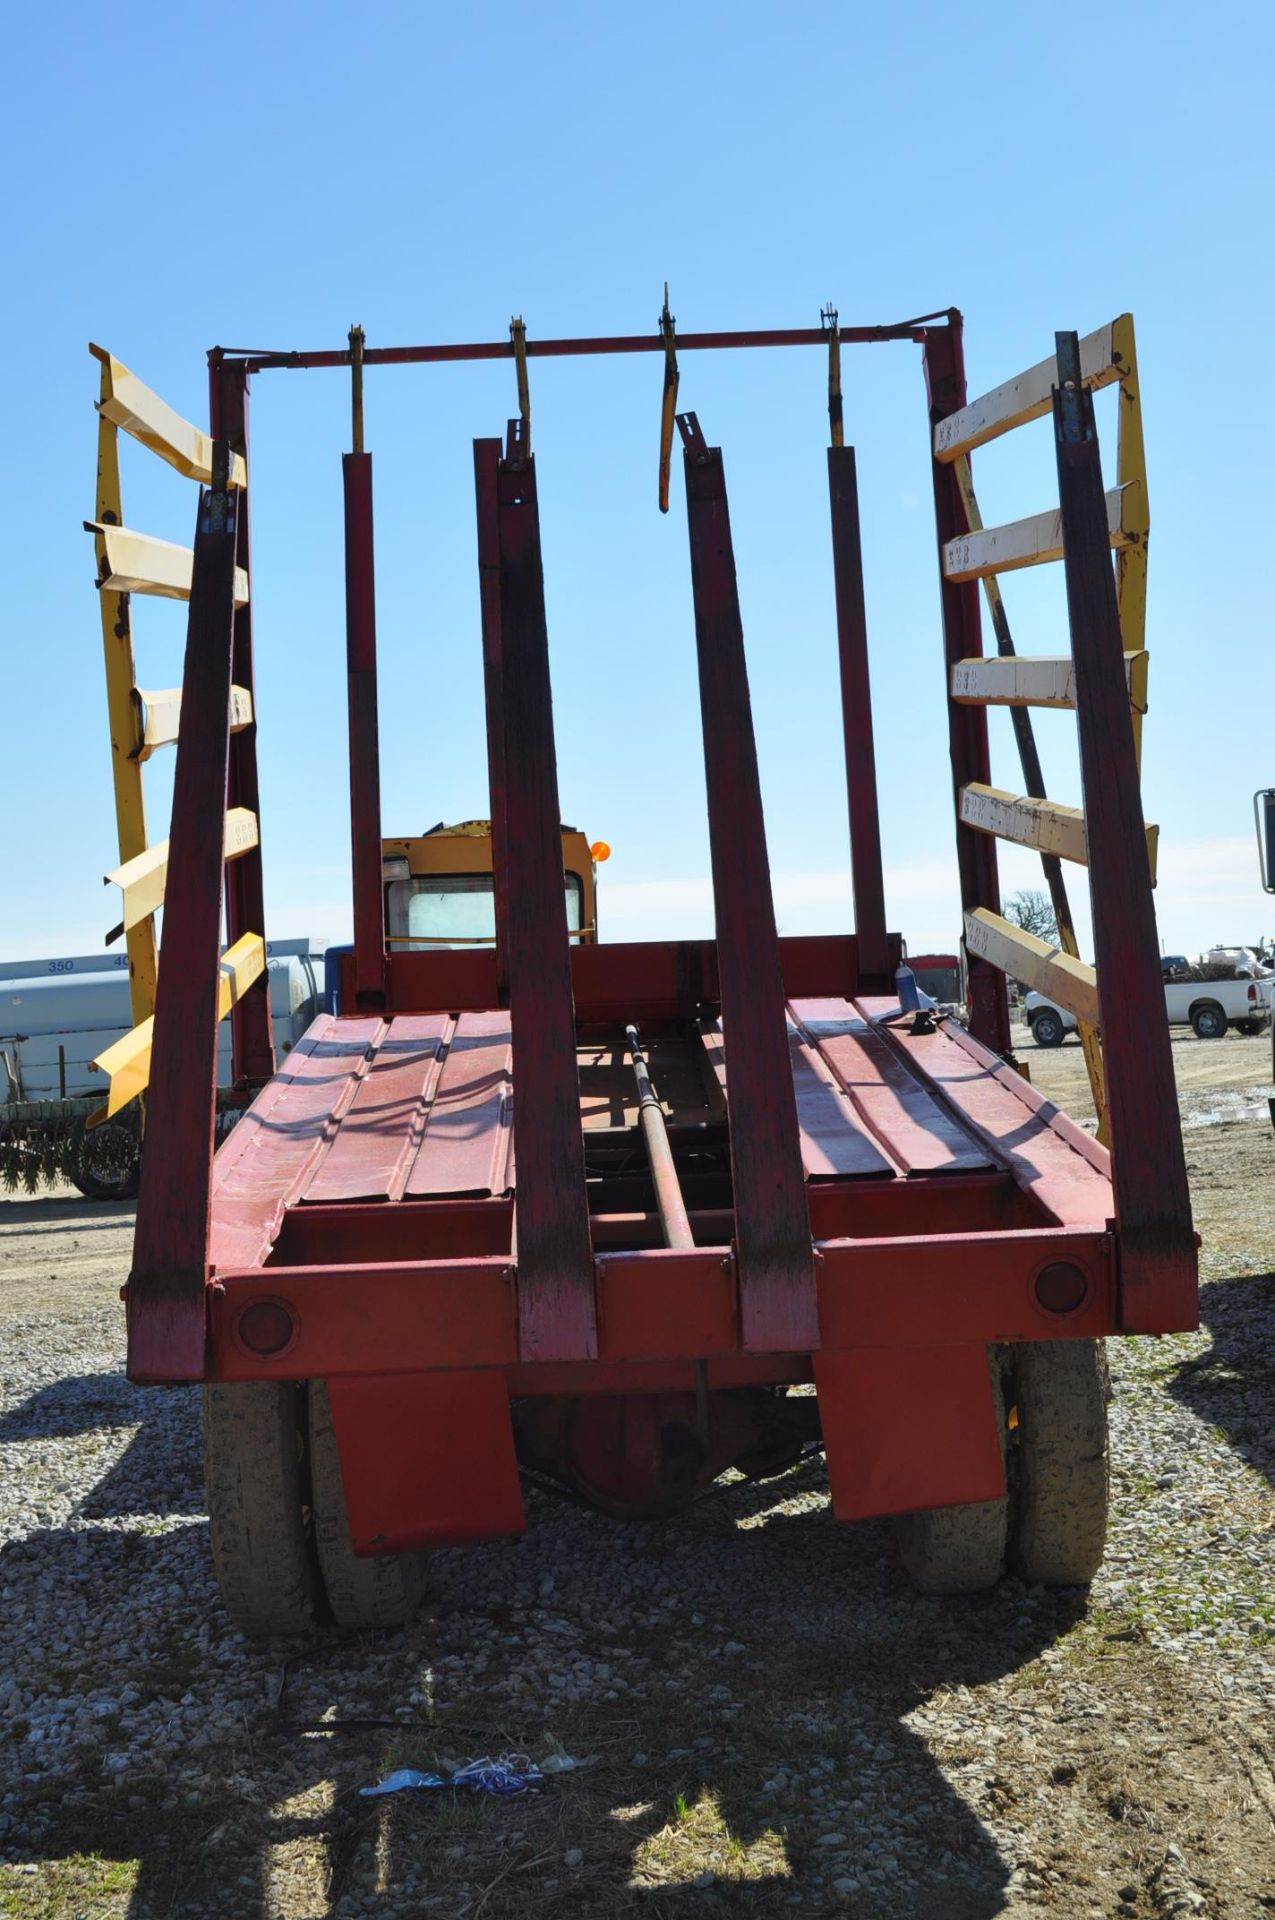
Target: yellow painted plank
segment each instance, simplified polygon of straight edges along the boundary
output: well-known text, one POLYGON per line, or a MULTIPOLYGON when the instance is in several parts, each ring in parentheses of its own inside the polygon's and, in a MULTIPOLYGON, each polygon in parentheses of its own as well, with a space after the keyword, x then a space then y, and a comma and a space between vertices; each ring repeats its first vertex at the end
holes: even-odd
MULTIPOLYGON (((110 1077, 106 1114, 110 1117, 145 1088, 150 1076, 154 1021, 152 1015, 116 1041, 93 1061, 92 1065, 110 1077)), ((221 958, 219 963, 218 1020, 223 1020, 266 967, 265 942, 258 933, 244 934, 221 958)))
MULTIPOLYGON (((109 351, 91 344, 90 350, 104 367, 103 396, 98 404, 100 413, 187 477, 210 484, 212 475, 212 437, 182 418, 109 351)), ((241 454, 231 458, 230 486, 238 489, 246 485, 246 466, 241 454)))
MULTIPOLYGON (((1056 356, 1051 356, 940 421, 933 430, 935 459, 947 463, 1011 429, 1050 412, 1057 375, 1056 356)), ((1121 322, 1129 317, 1122 318, 1095 331, 1080 341, 1081 374, 1085 386, 1099 390, 1121 376, 1121 368, 1116 358, 1121 322)))
MULTIPOLYGON (((1083 811, 1051 800, 1019 795, 981 783, 969 783, 959 791, 960 822, 978 831, 1079 864, 1087 864, 1087 844, 1083 811)), ((1151 882, 1155 886, 1158 845, 1158 826, 1145 826, 1151 882)))
POLYGON ((1099 1005, 1095 969, 982 907, 965 913, 966 948, 1070 1011, 1077 1019, 1095 1026, 1099 1023, 1099 1005))
MULTIPOLYGON (((964 659, 954 664, 950 674, 951 698, 958 704, 1024 706, 1074 710, 1074 663, 1071 656, 992 655, 964 659)), ((1145 651, 1124 655, 1126 678, 1132 702, 1141 710, 1145 708, 1147 655, 1145 651)))
MULTIPOLYGON (((98 536, 107 571, 98 584, 104 591, 133 592, 180 600, 189 600, 193 570, 193 549, 124 527, 85 522, 86 529, 98 536)), ((249 602, 248 577, 242 568, 235 568, 235 605, 240 608, 249 602)))
MULTIPOLYGON (((1116 564, 1118 605, 1123 643, 1127 649, 1145 649, 1148 543, 1150 518, 1134 324, 1132 316, 1126 313, 1115 323, 1113 353, 1121 368, 1119 400, 1116 479, 1126 494, 1125 519, 1141 533, 1140 541, 1118 554, 1116 564)), ((1147 706, 1145 686, 1141 700, 1134 699, 1134 738, 1140 768, 1142 721, 1147 706)))
MULTIPOLYGON (((138 688, 135 695, 140 705, 140 723, 141 745, 136 756, 140 760, 147 759, 158 748, 175 743, 178 739, 182 689, 177 688, 154 691, 138 688)), ((241 731, 252 722, 253 714, 251 694, 245 687, 231 686, 230 732, 241 731)))
MULTIPOLYGON (((138 759, 137 709, 134 696, 135 666, 129 599, 121 593, 102 590, 99 599, 119 859, 126 862, 148 846, 142 775, 138 759)), ((127 947, 132 1021, 137 1025, 154 1011, 157 967, 154 921, 147 921, 128 934, 127 947)), ((118 433, 113 425, 99 414, 95 503, 96 523, 115 524, 123 520, 118 457, 118 433)), ((99 537, 94 544, 99 575, 106 575, 104 542, 99 537)), ((103 398, 109 393, 109 370, 102 366, 100 388, 103 398)))
POLYGON ((111 1045, 91 1063, 93 1067, 109 1076, 110 1083, 105 1116, 110 1117, 143 1090, 149 1082, 154 1020, 153 1014, 111 1045))
MULTIPOLYGON (((126 932, 162 905, 166 886, 170 842, 166 839, 104 876, 105 883, 119 885, 123 892, 123 926, 126 932)), ((258 844, 257 816, 249 809, 233 808, 227 812, 223 858, 230 861, 258 844)))
MULTIPOLYGON (((946 579, 958 583, 1061 559, 1064 552, 1060 509, 1051 509, 1027 518, 969 533, 945 543, 943 565, 946 579)), ((1139 536, 1126 525, 1122 515, 1122 490, 1116 487, 1106 494, 1108 528, 1113 548, 1126 547, 1139 536)))
POLYGON ((1022 796, 981 783, 970 783, 959 790, 960 822, 982 832, 1081 864, 1088 864, 1084 812, 1051 800, 1022 796))

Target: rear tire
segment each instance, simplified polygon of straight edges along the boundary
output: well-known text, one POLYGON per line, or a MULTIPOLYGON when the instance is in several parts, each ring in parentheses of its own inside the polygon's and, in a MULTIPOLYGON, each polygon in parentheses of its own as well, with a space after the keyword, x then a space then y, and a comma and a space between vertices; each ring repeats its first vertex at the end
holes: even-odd
POLYGON ((73 1169, 69 1173, 70 1182, 84 1197, 100 1201, 115 1201, 133 1198, 137 1193, 140 1181, 141 1142, 135 1126, 113 1120, 93 1129, 83 1129, 73 1169))
POLYGON ((321 1595, 305 1507, 304 1462, 304 1400, 302 1391, 288 1382, 213 1384, 204 1389, 204 1452, 212 1557, 224 1605, 236 1627, 248 1635, 295 1635, 309 1633, 320 1619, 321 1595))
MULTIPOLYGON (((999 1500, 923 1510, 898 1516, 894 1524, 899 1555, 917 1592, 928 1595, 952 1595, 985 1591, 995 1586, 1004 1572, 1009 1526, 1008 1501, 1003 1496, 999 1500)), ((1005 1410, 1002 1378, 1003 1362, 998 1349, 988 1352, 994 1403, 1005 1452, 1005 1410)))
POLYGON ((420 1553, 358 1557, 353 1551, 329 1398, 324 1380, 309 1382, 308 1409, 311 1477, 317 1552, 328 1603, 336 1625, 349 1631, 391 1628, 405 1623, 417 1610, 426 1585, 427 1555, 420 1553))
POLYGON ((1061 1016, 1050 1010, 1042 1010, 1035 1015, 1031 1027, 1033 1038, 1039 1047, 1054 1048, 1062 1045, 1066 1036, 1066 1030, 1061 1016))
POLYGON ((1088 1585, 1101 1563, 1105 1546, 1109 1496, 1108 1385, 1103 1343, 1092 1340, 1061 1340, 1020 1344, 1012 1350, 1009 1394, 1017 1411, 1009 1461, 1012 1510, 1010 1556, 1016 1570, 1029 1583, 1057 1587, 1088 1585))
POLYGON ((1191 1016, 1191 1025, 1197 1037, 1203 1040, 1221 1039, 1225 1037, 1228 1026, 1228 1020, 1222 1007, 1216 1003, 1206 1002, 1196 1007, 1191 1016))

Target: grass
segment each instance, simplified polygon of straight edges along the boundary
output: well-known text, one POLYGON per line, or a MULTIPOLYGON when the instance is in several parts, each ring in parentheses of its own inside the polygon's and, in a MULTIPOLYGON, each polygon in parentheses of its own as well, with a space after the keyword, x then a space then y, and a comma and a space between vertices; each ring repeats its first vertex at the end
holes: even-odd
POLYGON ((32 1920, 91 1920, 120 1913, 133 1891, 139 1869, 138 1861, 107 1858, 95 1853, 76 1853, 29 1868, 0 1865, 0 1914, 32 1920))
POLYGON ((707 1871, 716 1879, 739 1882, 791 1878, 791 1871, 783 1835, 768 1827, 747 1843, 732 1833, 724 1818, 716 1794, 706 1789, 692 1802, 682 1791, 674 1795, 667 1822, 637 1846, 633 1861, 634 1880, 665 1884, 693 1882, 707 1871))

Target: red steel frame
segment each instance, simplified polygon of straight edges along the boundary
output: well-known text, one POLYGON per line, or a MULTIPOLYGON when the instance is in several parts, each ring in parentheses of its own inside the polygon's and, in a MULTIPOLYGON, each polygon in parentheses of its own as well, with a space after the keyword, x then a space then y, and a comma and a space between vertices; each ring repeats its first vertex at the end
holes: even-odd
MULTIPOLYGON (((836 1510, 843 1517, 994 1496, 1004 1485, 985 1356, 988 1344, 1192 1325, 1196 1266, 1175 1110, 1157 1064, 1152 1128, 1136 1110, 1140 1038, 1112 1022, 1111 1108, 1117 1146, 1114 1221, 1109 1156, 1003 1064, 1010 1038, 1004 980, 984 962, 970 959, 971 1026, 915 1037, 884 1026, 900 943, 885 927, 853 449, 828 450, 834 570, 857 934, 776 938, 722 459, 688 415, 683 431, 717 934, 715 941, 569 946, 562 908, 558 799, 535 477, 525 421, 474 448, 497 949, 386 952, 381 896, 370 455, 345 462, 355 948, 342 965, 343 1020, 317 1024, 223 1149, 210 1205, 220 823, 226 802, 256 806, 255 726, 236 736, 193 717, 227 713, 230 680, 251 688, 251 613, 231 608, 233 565, 247 563, 246 497, 206 495, 196 548, 166 925, 152 1107, 129 1300, 131 1374, 150 1380, 329 1378, 356 1543, 377 1551, 520 1526, 509 1396, 678 1392, 815 1379, 836 1510), (368 1090, 384 1045, 390 1091, 462 1016, 484 1015, 494 1035, 507 1004, 517 1067, 515 1195, 297 1205, 310 1173, 288 1141, 298 1113, 322 1120, 314 1155, 368 1090), (651 1209, 590 1211, 580 1119, 578 1033, 694 1024, 719 1007, 727 1052, 733 1204, 688 1200, 696 1247, 658 1247, 651 1209), (810 1063, 821 1019, 848 1037, 823 1053, 816 1099, 849 1101, 871 1124, 875 1098, 924 1100, 989 1151, 984 1170, 933 1174, 895 1159, 896 1178, 814 1183, 805 1168, 785 1006, 810 1063), (476 1504, 420 1512, 457 1422, 484 1433, 465 1480, 476 1504), (895 1081, 859 1088, 839 1062, 858 1034, 880 1034, 895 1081), (263 1301, 283 1306, 292 1333, 266 1353, 246 1340, 244 1313, 263 1301), (1080 1280, 1073 1305, 1051 1309, 1036 1282, 1060 1265, 1080 1280), (372 1462, 388 1448, 400 1463, 390 1503, 372 1462)), ((1093 878, 1095 895, 1146 894, 1098 956, 1127 987, 1155 950, 1135 778, 1113 715, 1128 714, 1095 455, 1059 443, 1086 797, 1092 811, 1123 823, 1093 878)), ((932 424, 966 402, 959 315, 953 311, 881 328, 841 328, 842 343, 906 339, 922 345, 932 424)), ((262 368, 350 366, 351 353, 235 354, 212 354, 217 459, 247 447, 247 375, 262 368)), ((954 787, 989 777, 985 714, 949 703, 954 787)), ((957 827, 962 906, 999 907, 994 843, 957 827)), ((981 652, 977 589, 941 585, 946 662, 981 652)), ((270 1071, 265 983, 236 1009, 236 1062, 248 1080, 270 1071)), ((262 931, 259 853, 236 862, 227 881, 227 932, 262 931)), ((363 366, 509 357, 509 342, 362 351, 363 366)), ((662 335, 527 343, 528 355, 664 351, 662 335)), ((679 349, 825 344, 823 330, 678 337, 679 349)), ((938 543, 966 530, 950 469, 934 464, 938 543)))

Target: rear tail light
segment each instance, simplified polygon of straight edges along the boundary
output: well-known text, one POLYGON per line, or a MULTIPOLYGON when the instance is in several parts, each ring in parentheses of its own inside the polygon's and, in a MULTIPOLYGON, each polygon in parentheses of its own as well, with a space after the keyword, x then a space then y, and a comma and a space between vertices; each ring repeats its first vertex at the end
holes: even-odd
POLYGON ((1258 991, 1255 984, 1249 984, 1247 997, 1250 1002, 1256 1002, 1258 998, 1258 991))

